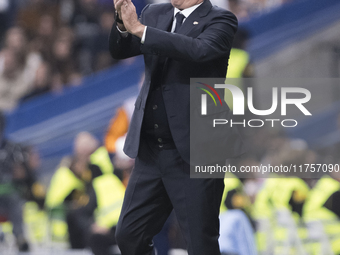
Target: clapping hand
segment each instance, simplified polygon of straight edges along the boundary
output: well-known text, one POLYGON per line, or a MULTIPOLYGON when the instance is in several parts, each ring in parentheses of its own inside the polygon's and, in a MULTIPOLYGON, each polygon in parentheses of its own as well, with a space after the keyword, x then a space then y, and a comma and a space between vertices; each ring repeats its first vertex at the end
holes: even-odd
POLYGON ((143 34, 145 26, 143 25, 139 22, 135 7, 131 0, 114 0, 115 7, 119 15, 119 17, 123 20, 125 29, 130 33, 137 36, 141 38, 143 34))

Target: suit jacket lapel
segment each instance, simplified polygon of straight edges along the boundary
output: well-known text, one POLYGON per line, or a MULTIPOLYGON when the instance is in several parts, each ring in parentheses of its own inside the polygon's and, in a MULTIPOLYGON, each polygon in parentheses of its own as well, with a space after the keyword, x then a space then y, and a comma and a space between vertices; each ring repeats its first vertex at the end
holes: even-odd
POLYGON ((212 5, 210 1, 209 0, 205 0, 198 8, 194 10, 184 22, 183 24, 180 28, 178 32, 180 34, 188 35, 193 28, 199 23, 201 18, 207 15, 212 7, 212 5))
MULTIPOLYGON (((158 17, 156 25, 155 23, 155 28, 162 30, 167 31, 170 26, 172 23, 173 19, 173 15, 174 11, 170 3, 169 5, 169 9, 168 9, 163 13, 161 13, 158 17)), ((152 55, 150 70, 152 71, 151 78, 157 67, 157 66, 159 62, 159 55, 152 55)), ((147 85, 146 83, 146 88, 145 90, 148 94, 150 87, 150 83, 148 83, 147 85)))
MULTIPOLYGON (((157 20, 156 26, 155 27, 161 30, 167 31, 168 29, 171 25, 173 21, 173 11, 174 13, 173 6, 166 11, 164 13, 160 14, 157 20)), ((152 70, 156 69, 155 68, 155 65, 158 63, 159 55, 153 55, 153 63, 152 70)))
POLYGON ((173 18, 174 8, 172 7, 164 13, 160 14, 157 21, 156 28, 167 31, 168 29, 171 25, 173 21, 173 18))

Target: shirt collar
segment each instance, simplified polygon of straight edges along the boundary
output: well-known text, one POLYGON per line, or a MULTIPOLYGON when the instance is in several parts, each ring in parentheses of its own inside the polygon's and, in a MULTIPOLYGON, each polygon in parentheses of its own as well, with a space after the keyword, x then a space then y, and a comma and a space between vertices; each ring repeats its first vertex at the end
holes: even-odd
POLYGON ((198 4, 182 10, 179 10, 179 9, 175 7, 174 10, 174 18, 178 12, 180 12, 186 17, 184 18, 188 18, 188 17, 194 10, 200 6, 203 2, 202 2, 198 4))

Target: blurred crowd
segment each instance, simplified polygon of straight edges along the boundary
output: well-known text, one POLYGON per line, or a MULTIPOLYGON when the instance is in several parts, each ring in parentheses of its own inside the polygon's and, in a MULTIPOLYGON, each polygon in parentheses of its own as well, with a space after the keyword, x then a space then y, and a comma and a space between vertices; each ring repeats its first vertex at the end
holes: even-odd
MULTIPOLYGON (((83 77, 112 66, 117 62, 110 57, 108 50, 108 36, 114 20, 114 12, 112 0, 61 0, 57 1, 47 0, 2 0, 0 4, 0 111, 11 111, 21 102, 26 101, 49 91, 60 94, 64 87, 81 85, 83 77)), ((248 19, 254 13, 262 13, 272 9, 288 0, 212 0, 213 4, 230 10, 237 15, 240 21, 248 19)), ((147 3, 170 2, 166 0, 134 0, 138 14, 147 3)))
POLYGON ((57 1, 39 0, 21 1, 1 1, 0 10, 0 104, 0 110, 11 110, 21 101, 25 101, 48 91, 59 92, 66 86, 76 86, 80 85, 84 76, 111 66, 116 63, 108 54, 108 35, 114 20, 113 4, 104 1, 88 0, 71 0, 57 1))

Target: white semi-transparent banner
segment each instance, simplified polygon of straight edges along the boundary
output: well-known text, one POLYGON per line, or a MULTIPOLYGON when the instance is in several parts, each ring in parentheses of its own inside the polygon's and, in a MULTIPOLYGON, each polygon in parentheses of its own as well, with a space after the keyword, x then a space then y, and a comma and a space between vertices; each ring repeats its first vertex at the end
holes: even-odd
POLYGON ((216 79, 196 78, 191 80, 190 89, 190 144, 191 178, 220 178, 231 176, 242 178, 285 177, 317 178, 326 175, 340 177, 339 156, 340 150, 340 79, 277 78, 231 79, 216 79))

